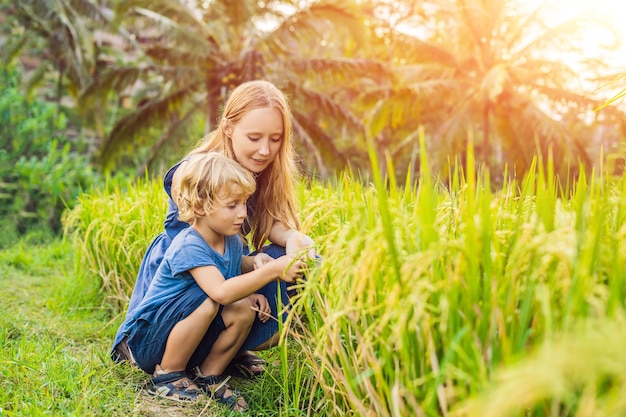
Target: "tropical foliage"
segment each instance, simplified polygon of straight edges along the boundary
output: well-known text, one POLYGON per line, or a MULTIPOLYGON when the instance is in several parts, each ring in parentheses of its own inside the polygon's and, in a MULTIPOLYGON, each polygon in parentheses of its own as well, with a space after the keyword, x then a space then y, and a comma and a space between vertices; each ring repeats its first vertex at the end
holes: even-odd
POLYGON ((110 168, 131 166, 158 172, 196 143, 215 123, 224 100, 233 86, 253 78, 268 78, 287 93, 293 104, 297 142, 305 168, 323 177, 348 166, 368 171, 367 142, 374 143, 381 157, 389 153, 398 172, 418 171, 418 131, 423 125, 434 170, 448 177, 451 159, 463 155, 469 138, 476 144, 478 158, 499 176, 508 165, 508 172, 524 173, 535 154, 552 149, 559 174, 577 170, 578 162, 598 166, 604 155, 597 151, 603 145, 620 152, 615 142, 626 130, 622 109, 609 105, 594 115, 593 111, 608 100, 592 93, 610 74, 605 71, 606 60, 585 59, 579 46, 587 33, 608 32, 603 23, 589 15, 576 16, 557 25, 548 24, 549 0, 532 10, 522 1, 453 0, 435 1, 267 1, 213 2, 172 0, 93 3, 85 0, 58 0, 40 3, 33 0, 3 7, 16 22, 6 43, 5 61, 21 51, 37 57, 45 64, 28 74, 32 84, 53 68, 57 70, 56 95, 81 93, 81 127, 92 126, 100 161, 110 168))
MULTIPOLYGON (((376 140, 378 147, 389 151, 397 165, 406 166, 408 155, 415 163, 417 144, 416 137, 420 127, 424 125, 428 136, 428 149, 436 167, 446 173, 450 154, 463 157, 469 136, 475 141, 478 159, 490 166, 495 173, 501 173, 505 165, 519 174, 526 172, 537 152, 546 155, 549 148, 554 153, 558 172, 565 173, 582 162, 589 168, 593 165, 589 152, 590 137, 576 126, 564 122, 564 118, 586 119, 602 101, 589 93, 596 87, 583 87, 584 76, 588 79, 608 70, 609 62, 583 60, 582 39, 589 33, 603 31, 609 36, 613 34, 603 21, 587 15, 577 15, 554 26, 546 22, 548 1, 530 11, 525 2, 452 0, 433 2, 377 2, 368 10, 371 15, 385 16, 387 24, 374 28, 385 47, 376 49, 382 58, 394 63, 395 83, 368 91, 363 103, 371 134, 376 140)), ((603 121, 620 121, 623 113, 613 107, 601 115, 603 121)), ((617 131, 624 132, 623 123, 617 131)))
MULTIPOLYGON (((57 105, 36 99, 26 99, 20 89, 21 73, 14 68, 10 67, 0 70, 0 217, 6 221, 5 225, 19 234, 24 234, 30 231, 38 231, 42 233, 58 233, 61 229, 61 214, 67 207, 73 207, 77 195, 83 191, 87 190, 98 181, 98 175, 85 156, 79 142, 71 143, 65 135, 66 123, 66 114, 58 111, 57 105)), ((3 228, 3 235, 12 232, 3 228)))
POLYGON ((347 146, 337 139, 343 127, 356 139, 362 135, 362 126, 357 117, 335 99, 336 86, 347 82, 349 78, 364 76, 380 69, 376 64, 363 60, 344 59, 346 48, 340 41, 344 35, 358 40, 361 23, 342 2, 314 2, 304 5, 300 2, 276 1, 241 1, 236 8, 229 2, 146 1, 135 0, 121 3, 116 11, 119 16, 131 16, 126 21, 142 48, 142 55, 134 62, 119 65, 112 63, 101 72, 84 94, 84 102, 112 91, 131 91, 133 103, 125 116, 119 119, 103 143, 102 156, 106 162, 135 147, 137 143, 152 147, 143 168, 152 166, 166 155, 181 155, 181 150, 193 144, 205 133, 210 131, 231 88, 247 80, 262 78, 272 81, 288 95, 294 108, 294 126, 303 155, 308 165, 324 176, 328 167, 345 165, 351 156, 341 151, 347 146), (140 133, 156 127, 163 133, 157 138, 150 135, 142 137, 140 133), (335 23, 340 21, 342 30, 338 30, 335 23), (320 39, 328 48, 319 47, 320 39), (204 123, 203 131, 198 129, 199 123, 204 123))
POLYGON ((88 0, 22 0, 4 8, 12 20, 11 35, 8 39, 8 44, 1 55, 5 65, 18 55, 25 55, 34 69, 28 81, 29 88, 46 82, 51 70, 57 73, 54 91, 56 101, 60 102, 63 96, 67 94, 75 98, 90 82, 95 69, 97 57, 100 51, 94 36, 98 27, 113 27, 110 10, 88 0))

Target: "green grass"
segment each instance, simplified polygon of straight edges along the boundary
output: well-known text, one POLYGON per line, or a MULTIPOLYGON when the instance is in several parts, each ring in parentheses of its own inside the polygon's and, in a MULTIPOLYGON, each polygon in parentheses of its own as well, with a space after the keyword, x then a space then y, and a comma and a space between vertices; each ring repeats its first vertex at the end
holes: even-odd
MULTIPOLYGON (((181 405, 148 396, 143 387, 148 378, 141 370, 123 365, 115 365, 107 355, 121 316, 113 313, 113 307, 102 302, 106 299, 101 292, 101 283, 91 275, 81 275, 76 272, 73 245, 65 241, 34 242, 26 239, 0 252, 0 292, 3 296, 0 305, 0 416, 44 415, 93 416, 160 416, 164 414, 175 416, 219 416, 236 415, 207 400, 199 404, 181 405)), ((277 349, 262 354, 271 365, 268 373, 254 383, 238 380, 233 383, 244 392, 254 415, 272 416, 301 415, 280 410, 287 401, 281 389, 281 351, 277 349)), ((307 371, 291 369, 290 371, 302 373, 307 371)))
POLYGON ((57 241, 44 245, 34 245, 29 242, 21 242, 3 251, 0 256, 0 290, 3 295, 0 305, 0 398, 1 414, 9 416, 36 415, 111 415, 110 409, 118 409, 117 415, 132 414, 132 400, 136 395, 136 381, 128 385, 132 379, 130 373, 110 367, 104 355, 110 336, 107 313, 94 304, 89 306, 88 300, 94 301, 98 286, 78 283, 75 279, 68 280, 67 272, 73 268, 70 246, 64 242, 57 241), (81 293, 74 305, 68 295, 81 293))

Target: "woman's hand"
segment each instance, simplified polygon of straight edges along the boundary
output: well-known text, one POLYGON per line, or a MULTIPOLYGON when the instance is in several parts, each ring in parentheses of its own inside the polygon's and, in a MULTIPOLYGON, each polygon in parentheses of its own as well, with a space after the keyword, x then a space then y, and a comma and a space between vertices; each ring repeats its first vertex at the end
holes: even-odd
POLYGON ((258 311, 258 317, 261 322, 265 323, 270 319, 271 315, 271 309, 268 301, 266 297, 261 294, 252 294, 247 298, 252 302, 254 310, 258 311))
POLYGON ((269 262, 270 262, 274 259, 271 256, 265 253, 260 252, 256 254, 253 258, 253 268, 254 270, 258 269, 269 262))
POLYGON ((285 246, 286 250, 286 255, 291 256, 302 256, 302 254, 306 249, 306 256, 310 259, 314 259, 315 257, 314 241, 308 236, 296 230, 290 230, 288 233, 285 246))

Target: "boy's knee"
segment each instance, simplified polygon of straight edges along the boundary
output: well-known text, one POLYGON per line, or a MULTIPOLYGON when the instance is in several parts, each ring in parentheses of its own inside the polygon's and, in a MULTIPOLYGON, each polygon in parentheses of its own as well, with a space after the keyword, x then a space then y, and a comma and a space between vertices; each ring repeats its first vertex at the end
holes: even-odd
POLYGON ((250 325, 254 322, 257 312, 253 309, 254 305, 246 297, 229 305, 225 306, 222 315, 225 321, 234 322, 244 324, 250 324, 250 325))
POLYGON ((219 310, 220 305, 208 297, 198 308, 197 311, 203 314, 208 319, 212 320, 216 317, 219 310))

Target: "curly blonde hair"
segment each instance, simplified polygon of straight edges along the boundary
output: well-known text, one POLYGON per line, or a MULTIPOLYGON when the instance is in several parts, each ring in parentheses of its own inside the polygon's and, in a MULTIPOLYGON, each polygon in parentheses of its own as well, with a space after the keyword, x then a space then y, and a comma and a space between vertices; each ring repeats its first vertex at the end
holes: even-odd
POLYGON ((256 184, 253 175, 233 160, 219 152, 208 152, 192 156, 182 168, 176 201, 179 212, 178 216, 180 220, 192 224, 198 217, 197 210, 202 209, 207 215, 213 211, 217 199, 225 199, 233 197, 249 197, 254 192, 256 184))
POLYGON ((256 80, 241 84, 233 90, 224 107, 223 114, 216 129, 203 138, 201 142, 189 155, 194 155, 217 150, 222 152, 233 160, 235 159, 231 140, 226 133, 225 129, 228 123, 235 124, 249 111, 260 108, 277 108, 282 115, 284 136, 278 153, 275 159, 257 178, 258 198, 256 202, 256 208, 249 221, 251 228, 251 243, 255 248, 260 249, 268 238, 273 225, 277 221, 281 221, 286 228, 299 229, 298 209, 295 191, 295 185, 300 174, 295 161, 295 152, 292 141, 292 116, 289 104, 283 93, 270 82, 262 80, 256 80))

